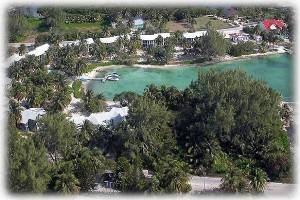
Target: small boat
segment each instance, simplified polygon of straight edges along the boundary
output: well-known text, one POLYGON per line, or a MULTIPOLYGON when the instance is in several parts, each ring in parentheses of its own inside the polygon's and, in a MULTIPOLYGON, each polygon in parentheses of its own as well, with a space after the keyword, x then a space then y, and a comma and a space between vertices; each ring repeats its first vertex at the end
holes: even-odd
POLYGON ((117 73, 115 72, 114 72, 113 71, 112 76, 119 77, 121 76, 117 73))
POLYGON ((118 81, 119 79, 119 78, 115 76, 110 75, 106 77, 106 80, 113 81, 118 81))

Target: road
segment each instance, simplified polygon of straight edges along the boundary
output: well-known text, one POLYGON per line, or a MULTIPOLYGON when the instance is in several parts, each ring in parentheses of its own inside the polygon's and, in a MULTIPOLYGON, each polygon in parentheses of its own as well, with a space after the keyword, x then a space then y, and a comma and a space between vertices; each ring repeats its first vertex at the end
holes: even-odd
MULTIPOLYGON (((191 193, 196 193, 200 192, 204 190, 211 190, 220 186, 221 182, 221 178, 219 177, 207 177, 191 176, 190 181, 191 187, 192 185, 192 189, 191 193)), ((264 195, 281 195, 286 197, 287 196, 293 196, 296 190, 296 184, 287 184, 271 182, 268 182, 265 190, 264 195)))

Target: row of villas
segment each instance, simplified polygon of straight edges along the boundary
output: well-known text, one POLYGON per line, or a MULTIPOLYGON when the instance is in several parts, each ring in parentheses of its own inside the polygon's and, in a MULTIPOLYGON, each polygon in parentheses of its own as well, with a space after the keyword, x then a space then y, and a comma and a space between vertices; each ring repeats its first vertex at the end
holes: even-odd
MULTIPOLYGON (((248 41, 250 37, 249 34, 246 34, 242 32, 243 27, 241 26, 240 27, 225 29, 221 29, 217 31, 222 34, 223 34, 224 38, 229 39, 234 42, 247 41, 248 41)), ((152 47, 156 45, 156 40, 160 35, 162 39, 162 45, 164 45, 167 38, 171 37, 171 33, 156 33, 158 34, 146 35, 140 35, 140 37, 142 44, 143 48, 148 48, 152 47)), ((33 55, 37 56, 41 59, 43 59, 45 55, 45 52, 49 49, 50 45, 49 44, 45 44, 38 47, 27 53, 27 55, 33 55)), ((196 38, 201 37, 205 35, 207 31, 196 31, 198 32, 188 33, 183 33, 183 37, 188 40, 187 41, 191 42, 195 40, 196 38)), ((105 44, 110 44, 116 42, 119 38, 120 37, 126 37, 130 40, 130 33, 129 35, 113 36, 112 37, 100 38, 100 41, 105 44)), ((19 61, 21 59, 25 57, 25 55, 21 56, 18 54, 13 54, 8 60, 9 65, 15 61, 19 61)), ((60 47, 64 47, 70 45, 77 45, 81 42, 78 40, 74 41, 62 41, 59 45, 60 47)), ((93 44, 94 40, 91 38, 84 39, 88 45, 93 44)), ((258 38, 259 41, 262 38, 258 38)))

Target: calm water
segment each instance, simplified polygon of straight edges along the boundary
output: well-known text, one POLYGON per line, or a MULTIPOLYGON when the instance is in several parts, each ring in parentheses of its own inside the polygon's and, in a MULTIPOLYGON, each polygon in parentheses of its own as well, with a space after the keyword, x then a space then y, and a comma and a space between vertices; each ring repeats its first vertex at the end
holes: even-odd
POLYGON ((93 90, 96 94, 102 92, 108 99, 112 99, 114 95, 126 91, 132 91, 141 94, 146 86, 152 83, 156 85, 165 85, 169 86, 173 85, 180 89, 184 89, 189 85, 191 81, 197 79, 197 73, 199 72, 205 71, 211 68, 226 69, 235 69, 239 68, 245 71, 249 74, 253 75, 254 78, 263 80, 271 87, 281 93, 286 101, 293 101, 293 65, 292 56, 287 54, 283 54, 279 55, 273 55, 257 58, 253 58, 242 60, 233 61, 205 66, 206 67, 195 67, 191 66, 187 67, 179 67, 164 69, 148 69, 132 67, 116 67, 107 69, 99 74, 98 77, 102 77, 108 73, 116 72, 121 75, 120 81, 107 81, 103 83, 96 81, 90 81, 88 88, 93 90))

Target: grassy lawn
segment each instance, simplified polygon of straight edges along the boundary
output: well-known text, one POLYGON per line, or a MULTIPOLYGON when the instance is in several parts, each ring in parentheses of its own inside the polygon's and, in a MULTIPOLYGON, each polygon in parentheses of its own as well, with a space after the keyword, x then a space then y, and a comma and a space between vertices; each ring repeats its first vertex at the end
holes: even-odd
POLYGON ((49 30, 44 26, 43 25, 43 20, 41 19, 31 17, 27 17, 26 19, 28 24, 29 29, 33 31, 31 32, 46 32, 49 30))
POLYGON ((169 21, 168 23, 167 21, 166 27, 170 32, 174 32, 179 31, 186 32, 188 31, 188 27, 190 24, 186 22, 179 22, 173 21, 169 21))
POLYGON ((64 24, 62 28, 63 28, 64 31, 80 31, 84 32, 91 31, 91 32, 95 31, 99 31, 101 29, 100 26, 101 26, 99 22, 95 22, 97 23, 76 23, 64 24))
MULTIPOLYGON (((48 28, 43 25, 43 19, 36 18, 32 17, 26 17, 26 24, 29 30, 27 34, 23 37, 17 38, 17 42, 33 42, 35 37, 42 34, 46 34, 49 31, 48 28)), ((83 32, 92 31, 90 32, 100 31, 101 29, 102 24, 99 22, 95 22, 97 23, 77 23, 63 24, 62 29, 61 27, 61 32, 70 32, 74 31, 83 32)))
POLYGON ((206 28, 206 24, 209 22, 211 22, 213 27, 218 30, 219 29, 221 29, 233 27, 227 23, 224 22, 216 19, 210 18, 212 17, 203 16, 201 17, 195 18, 196 22, 196 25, 195 23, 194 27, 197 31, 200 30, 205 30, 206 28))

